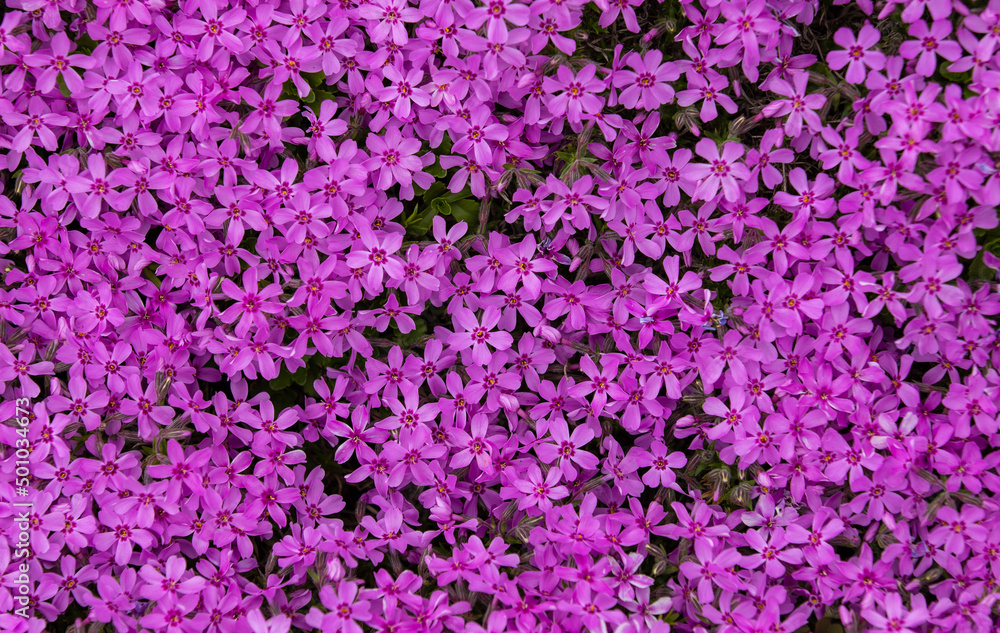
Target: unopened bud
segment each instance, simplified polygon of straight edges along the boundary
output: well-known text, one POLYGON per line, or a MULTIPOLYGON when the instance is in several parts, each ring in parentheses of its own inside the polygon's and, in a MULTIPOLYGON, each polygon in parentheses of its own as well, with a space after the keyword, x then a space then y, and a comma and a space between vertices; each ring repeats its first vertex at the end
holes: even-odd
POLYGON ((700 117, 698 110, 691 108, 685 108, 678 111, 674 116, 675 127, 679 130, 689 130, 695 137, 700 136, 700 131, 698 124, 700 117))
POLYGON ((590 243, 582 245, 570 263, 569 272, 575 272, 582 264, 587 264, 586 269, 589 274, 589 263, 593 255, 594 250, 594 246, 590 243))
POLYGON ((397 552, 390 550, 388 557, 391 566, 394 574, 398 577, 403 571, 403 566, 399 556, 397 552))
POLYGON ((705 457, 704 451, 697 452, 689 458, 685 468, 685 472, 690 475, 695 473, 705 457))
POLYGON ((158 401, 162 403, 165 399, 172 381, 172 380, 161 371, 156 371, 154 379, 154 383, 158 401))
POLYGON ((760 122, 750 118, 743 116, 738 117, 730 124, 729 129, 731 135, 736 136, 741 136, 746 134, 757 126, 760 122))
POLYGON ((948 493, 940 493, 928 506, 925 515, 928 521, 933 522, 935 519, 937 514, 944 505, 948 499, 948 493))
POLYGON ((661 559, 665 560, 667 557, 666 551, 661 547, 657 545, 650 543, 646 543, 645 546, 646 551, 656 559, 661 559))
POLYGON ((501 393, 499 396, 499 401, 504 410, 509 413, 515 413, 519 408, 520 404, 517 397, 511 394, 501 393))
POLYGON ((562 333, 557 329, 548 325, 540 325, 537 329, 536 335, 541 337, 546 341, 552 344, 559 344, 563 338, 562 333))
POLYGON ((819 73, 815 72, 809 72, 809 82, 822 86, 831 86, 832 84, 829 79, 825 76, 819 73))
POLYGON ((739 484, 730 491, 729 496, 730 500, 735 504, 748 509, 751 508, 753 498, 754 486, 749 482, 744 482, 739 484))
POLYGON ((979 507, 983 507, 983 500, 974 495, 962 492, 952 492, 951 496, 964 504, 970 504, 979 507))
POLYGON ((609 475, 595 477, 584 483, 579 492, 582 495, 592 491, 598 488, 611 478, 609 475))
POLYGON ((490 208, 492 203, 491 198, 485 196, 481 202, 479 216, 479 228, 481 232, 487 224, 490 216, 490 208))
POLYGON ((504 524, 512 519, 516 511, 519 503, 515 500, 510 502, 501 515, 500 520, 502 525, 504 524))
POLYGON ((723 492, 728 486, 731 476, 730 472, 728 468, 715 468, 707 473, 705 478, 713 490, 713 497, 716 502, 721 498, 723 492))
POLYGON ((340 558, 332 558, 326 562, 326 579, 332 582, 339 582, 345 577, 346 572, 340 558))

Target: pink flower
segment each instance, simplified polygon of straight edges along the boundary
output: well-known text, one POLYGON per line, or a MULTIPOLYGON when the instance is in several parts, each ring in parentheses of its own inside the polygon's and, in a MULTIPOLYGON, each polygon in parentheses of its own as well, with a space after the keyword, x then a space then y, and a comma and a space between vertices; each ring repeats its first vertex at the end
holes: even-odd
POLYGON ((560 469, 568 482, 576 479, 577 473, 575 465, 586 471, 592 471, 597 469, 600 463, 596 456, 581 449, 595 437, 594 431, 587 425, 576 426, 570 434, 566 420, 560 418, 551 422, 547 428, 553 441, 539 444, 534 447, 537 455, 545 464, 551 464, 558 460, 560 469))
POLYGON ((553 95, 546 104, 552 114, 558 116, 565 115, 571 123, 580 123, 583 119, 583 113, 598 111, 603 107, 603 100, 597 96, 605 87, 605 81, 594 78, 598 68, 592 64, 588 64, 575 75, 567 66, 559 66, 556 78, 545 77, 545 89, 553 95))
POLYGON ((513 481, 516 492, 511 491, 507 494, 519 493, 518 509, 523 510, 536 506, 544 512, 552 508, 552 501, 564 498, 569 495, 567 488, 557 484, 561 481, 562 470, 557 468, 550 469, 547 476, 543 477, 540 469, 533 464, 529 467, 526 478, 513 481))
POLYGON ((689 177, 699 182, 692 196, 692 200, 713 200, 721 188, 725 199, 733 202, 738 199, 741 182, 749 178, 749 171, 743 163, 737 160, 745 153, 742 145, 735 143, 725 143, 721 156, 716 142, 706 138, 700 140, 696 146, 696 153, 710 162, 707 164, 699 163, 687 165, 689 177))
POLYGON ((786 133, 792 137, 797 137, 802 131, 804 123, 809 131, 817 132, 822 129, 822 123, 818 115, 815 111, 823 106, 827 98, 819 94, 810 94, 808 90, 809 78, 809 72, 798 72, 793 77, 791 83, 779 79, 772 82, 771 91, 789 98, 777 100, 767 106, 762 111, 762 115, 770 117, 779 117, 788 115, 784 128, 786 133))
POLYGON ((494 330, 501 317, 501 313, 499 309, 493 306, 488 306, 482 312, 481 321, 477 319, 473 311, 466 308, 460 308, 452 315, 457 330, 449 336, 448 341, 449 346, 457 351, 472 349, 471 355, 472 361, 481 366, 488 364, 492 356, 489 347, 499 350, 509 349, 513 343, 513 337, 507 332, 494 330))
POLYGON ((834 35, 834 41, 846 50, 840 51, 831 51, 826 57, 831 70, 839 70, 847 65, 846 80, 854 84, 863 84, 867 73, 866 67, 875 70, 881 70, 885 67, 886 58, 884 54, 878 51, 868 50, 880 41, 880 32, 866 21, 856 38, 851 30, 846 27, 839 29, 834 35))
POLYGON ((936 57, 940 56, 950 61, 957 61, 962 53, 962 48, 958 42, 946 39, 952 32, 952 25, 950 20, 944 19, 935 19, 930 27, 922 20, 912 23, 909 29, 909 35, 915 39, 904 41, 900 46, 900 55, 906 59, 919 58, 916 65, 916 72, 925 77, 930 77, 934 72, 937 66, 936 57))
POLYGON ((628 109, 638 106, 646 110, 655 110, 673 99, 674 91, 668 82, 675 81, 679 76, 679 70, 673 62, 663 62, 663 52, 653 49, 643 56, 632 52, 625 60, 631 70, 621 70, 614 74, 613 84, 617 88, 624 88, 619 95, 619 102, 628 109))
MULTIPOLYGON (((375 186, 384 191, 394 184, 400 184, 400 197, 405 200, 411 200, 414 194, 413 187, 414 183, 426 190, 434 179, 422 171, 424 164, 423 160, 415 155, 421 148, 421 142, 414 138, 404 138, 398 129, 393 128, 388 130, 383 138, 372 134, 367 137, 367 145, 373 156, 363 163, 364 167, 372 172, 375 186)), ((432 156, 428 156, 428 161, 432 160, 432 156)))

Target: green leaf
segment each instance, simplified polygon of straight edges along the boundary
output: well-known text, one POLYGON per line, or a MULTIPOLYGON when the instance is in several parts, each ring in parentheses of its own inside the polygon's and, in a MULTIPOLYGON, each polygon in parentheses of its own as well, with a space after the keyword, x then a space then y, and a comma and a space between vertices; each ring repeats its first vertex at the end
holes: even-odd
POLYGON ((89 54, 93 52, 98 43, 85 34, 80 34, 73 40, 77 46, 76 53, 83 54, 89 54))
POLYGON ((325 83, 327 75, 323 72, 314 72, 300 73, 313 88, 326 84, 325 83))
POLYGON ((71 98, 72 94, 65 82, 64 77, 61 74, 57 75, 56 84, 63 96, 67 98, 71 98))
POLYGON ((277 377, 269 381, 269 387, 274 391, 281 391, 286 389, 292 384, 292 374, 286 369, 284 367, 277 377))
POLYGON ((457 193, 453 192, 446 193, 442 197, 450 203, 454 203, 461 200, 467 199, 472 197, 471 187, 467 187, 457 193))
POLYGON ((147 279, 153 282, 158 289, 160 288, 162 281, 155 275, 155 270, 152 264, 145 267, 142 272, 142 276, 147 279))
POLYGON ((405 334, 399 334, 398 340, 402 345, 407 346, 416 344, 424 337, 428 334, 428 326, 426 321, 420 317, 414 316, 415 329, 412 331, 405 334))
POLYGON ((308 364, 306 367, 299 368, 291 377, 292 381, 300 386, 304 386, 306 384, 309 374, 308 364))
POLYGON ((426 168, 423 170, 436 178, 443 178, 448 172, 437 162, 426 168))
POLYGON ((457 221, 463 221, 472 226, 479 221, 479 202, 469 199, 464 199, 456 202, 451 205, 452 213, 452 217, 457 221))
POLYGON ((441 215, 450 216, 452 212, 451 206, 447 200, 439 197, 433 200, 430 205, 430 212, 434 215, 441 215))
POLYGON ((311 100, 306 100, 306 103, 309 103, 315 114, 319 115, 320 110, 323 102, 334 100, 334 95, 328 91, 316 89, 313 89, 310 93, 311 100))
POLYGON ((434 213, 428 208, 413 222, 407 226, 407 235, 417 238, 424 236, 431 228, 433 224, 433 220, 436 214, 434 213))

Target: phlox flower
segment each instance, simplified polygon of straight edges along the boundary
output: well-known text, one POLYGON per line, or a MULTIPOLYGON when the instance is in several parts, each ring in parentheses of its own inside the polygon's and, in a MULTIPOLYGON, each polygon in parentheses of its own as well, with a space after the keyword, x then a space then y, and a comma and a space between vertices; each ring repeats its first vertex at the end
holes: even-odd
POLYGON ((706 138, 699 141, 696 146, 696 154, 709 161, 707 164, 701 163, 690 164, 686 168, 690 178, 699 182, 692 196, 692 200, 713 200, 721 189, 726 200, 733 202, 738 199, 741 182, 749 179, 750 173, 746 166, 738 160, 744 153, 743 147, 737 143, 725 143, 721 155, 715 141, 706 138))
POLYGON ((529 468, 524 478, 515 480, 513 483, 515 490, 505 489, 501 492, 510 498, 521 497, 518 501, 518 509, 523 510, 533 507, 538 507, 543 512, 552 508, 552 501, 562 499, 569 495, 567 488, 559 484, 562 478, 562 469, 552 467, 544 478, 539 467, 532 464, 529 468))
POLYGON ((448 337, 448 346, 454 350, 460 351, 471 348, 471 358, 477 365, 486 365, 490 360, 493 354, 489 351, 490 347, 499 350, 509 349, 513 343, 513 337, 506 331, 493 331, 502 316, 500 310, 493 306, 487 306, 482 313, 481 320, 476 318, 475 314, 467 308, 459 308, 453 316, 456 327, 456 331, 448 337))
POLYGON ((545 77, 545 89, 553 96, 545 103, 552 115, 561 116, 565 115, 570 123, 578 124, 582 121, 584 112, 590 112, 599 111, 603 106, 603 100, 597 96, 605 88, 605 81, 596 78, 597 67, 590 63, 575 74, 566 66, 560 66, 557 71, 556 78, 545 77))
POLYGON ((630 108, 640 107, 646 110, 655 110, 673 99, 674 91, 668 82, 678 80, 680 72, 675 63, 668 61, 664 63, 662 52, 654 49, 643 55, 632 52, 624 59, 630 70, 622 69, 614 74, 613 85, 622 90, 617 100, 624 106, 630 108))
POLYGON ((823 106, 827 98, 819 94, 810 94, 808 90, 809 78, 809 72, 799 72, 792 77, 791 82, 776 79, 772 84, 770 90, 788 98, 777 100, 765 107, 762 111, 763 116, 778 117, 788 116, 783 130, 790 136, 796 138, 802 131, 804 125, 809 131, 817 132, 822 129, 822 123, 818 115, 815 111, 823 106))
POLYGON ((906 59, 917 59, 916 72, 925 77, 930 77, 935 71, 937 64, 937 55, 953 62, 959 59, 962 52, 961 45, 954 40, 946 39, 953 31, 951 21, 946 19, 935 19, 929 27, 925 21, 919 20, 911 24, 908 32, 913 39, 905 41, 900 45, 899 54, 906 59))

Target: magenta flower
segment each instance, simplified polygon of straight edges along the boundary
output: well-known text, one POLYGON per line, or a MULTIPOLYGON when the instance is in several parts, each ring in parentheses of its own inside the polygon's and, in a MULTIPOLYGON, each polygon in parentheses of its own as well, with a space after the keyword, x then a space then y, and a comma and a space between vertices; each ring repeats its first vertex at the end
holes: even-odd
POLYGON ((489 109, 484 106, 474 108, 467 118, 458 119, 449 130, 457 140, 453 147, 454 151, 474 159, 480 165, 487 166, 493 164, 493 152, 491 143, 507 140, 509 132, 507 127, 497 122, 495 117, 489 109))
POLYGON ((451 432, 452 440, 455 446, 461 449, 451 460, 450 466, 464 467, 475 461, 480 470, 487 475, 492 475, 494 471, 494 464, 493 457, 495 449, 492 442, 501 436, 488 436, 488 418, 482 414, 471 417, 469 430, 471 434, 460 428, 454 428, 451 432))
POLYGON ((266 85, 262 96, 256 91, 242 86, 239 92, 240 96, 254 110, 246 118, 241 127, 241 131, 246 134, 252 134, 259 129, 266 135, 272 146, 280 145, 281 135, 281 121, 285 118, 297 113, 299 108, 296 102, 292 100, 278 100, 282 93, 282 84, 277 81, 272 81, 266 85))
POLYGON ((562 499, 569 495, 567 488, 558 484, 561 480, 562 470, 555 468, 549 470, 547 476, 543 477, 540 469, 534 465, 530 465, 526 477, 522 479, 518 479, 513 482, 516 492, 510 491, 510 496, 521 497, 518 501, 518 510, 524 510, 531 507, 537 507, 544 512, 552 508, 552 501, 562 499))
POLYGON ((406 29, 406 24, 418 21, 422 15, 421 11, 397 0, 381 0, 359 8, 359 15, 368 20, 375 23, 369 34, 372 42, 379 43, 388 40, 398 46, 404 45, 409 40, 406 29))
POLYGON ((497 256, 500 261, 509 268, 497 281, 497 288, 510 294, 520 285, 526 292, 524 299, 530 301, 539 297, 541 293, 542 281, 538 275, 557 271, 556 265, 550 260, 536 256, 536 249, 537 245, 533 234, 529 234, 523 241, 499 252, 497 256))
POLYGON ((867 73, 866 67, 875 70, 883 70, 886 60, 885 55, 878 51, 868 50, 880 41, 880 34, 878 30, 866 22, 856 38, 851 30, 846 27, 838 29, 834 36, 834 41, 846 50, 830 52, 826 58, 831 69, 838 70, 847 65, 846 78, 848 82, 856 84, 863 84, 867 73))
MULTIPOLYGON (((904 608, 901 595, 895 592, 887 592, 881 600, 867 605, 862 609, 861 614, 863 618, 873 625, 872 633, 916 633, 922 625, 931 618, 922 596, 914 596, 910 610, 904 608)), ((913 4, 923 4, 921 1, 913 4)))
POLYGON ((912 23, 909 29, 909 35, 915 39, 904 41, 900 46, 899 54, 906 59, 918 59, 916 66, 917 73, 925 77, 931 76, 935 71, 937 64, 937 55, 953 62, 958 60, 962 52, 961 45, 956 41, 945 39, 952 33, 952 26, 950 21, 945 19, 935 19, 930 27, 922 20, 912 23))
POLYGON ((742 68, 744 73, 751 82, 756 82, 759 76, 758 69, 761 49, 760 36, 768 36, 779 29, 780 23, 766 12, 766 3, 762 0, 750 0, 752 1, 720 5, 722 15, 727 21, 714 40, 716 44, 727 44, 736 41, 737 50, 742 50, 742 68))
POLYGON ((679 71, 673 62, 663 62, 663 54, 657 50, 651 50, 643 56, 633 52, 626 58, 626 62, 631 70, 621 70, 615 74, 613 82, 616 88, 622 88, 618 101, 625 107, 633 108, 637 106, 647 110, 655 110, 673 99, 674 93, 668 82, 676 80, 679 76, 679 71))
POLYGON ((785 571, 785 564, 793 565, 801 563, 803 559, 801 550, 793 548, 786 548, 788 541, 781 532, 775 532, 766 541, 757 530, 748 530, 746 536, 747 544, 758 553, 743 557, 742 566, 749 569, 755 569, 763 564, 766 575, 770 577, 781 577, 785 571))
POLYGON ((101 523, 108 528, 108 531, 98 531, 93 537, 95 547, 102 551, 113 550, 114 559, 117 565, 127 565, 134 552, 134 548, 137 544, 142 550, 147 550, 153 546, 156 541, 155 536, 148 530, 137 527, 132 517, 119 515, 109 510, 100 510, 99 515, 101 523))
POLYGON ((699 163, 687 165, 689 177, 699 182, 692 196, 692 200, 713 200, 721 189, 725 199, 734 202, 739 198, 740 182, 749 179, 750 173, 746 166, 737 160, 744 154, 743 147, 737 143, 726 143, 721 154, 715 142, 709 139, 701 139, 696 146, 696 154, 709 161, 708 164, 699 163))
POLYGON ((809 72, 801 72, 793 75, 791 83, 781 80, 775 80, 771 86, 771 91, 788 98, 774 101, 762 110, 763 116, 776 117, 788 116, 784 126, 785 133, 792 137, 797 137, 803 131, 803 124, 809 131, 816 132, 822 130, 822 123, 818 114, 814 111, 824 106, 827 97, 817 94, 809 94, 808 88, 809 80, 809 72))
POLYGON ((716 103, 722 106, 730 115, 737 111, 737 105, 730 97, 722 92, 730 83, 721 75, 708 79, 696 74, 689 82, 689 89, 677 93, 677 104, 686 107, 702 101, 702 106, 700 112, 702 121, 707 122, 715 120, 718 115, 716 103))
POLYGON ((310 627, 325 630, 342 630, 346 633, 363 633, 361 623, 365 623, 371 620, 373 616, 368 599, 359 594, 359 582, 346 580, 338 583, 334 586, 324 584, 319 593, 320 600, 328 612, 324 614, 315 607, 311 609, 305 619, 310 627))
POLYGON ((605 87, 605 80, 596 79, 597 66, 589 64, 575 74, 566 66, 559 66, 556 78, 545 77, 545 89, 553 96, 545 103, 549 110, 555 116, 566 116, 569 122, 578 124, 582 121, 584 112, 590 112, 599 111, 603 106, 603 100, 597 96, 605 87))
POLYGON ((744 584, 732 571, 743 564, 744 558, 734 548, 723 549, 715 545, 709 539, 697 539, 694 544, 698 562, 686 561, 680 564, 680 570, 683 575, 698 582, 698 597, 705 605, 713 602, 716 587, 729 591, 735 592, 743 589, 744 584))
MULTIPOLYGON (((409 120, 413 105, 421 107, 427 106, 430 102, 430 95, 419 85, 425 74, 419 69, 413 69, 409 71, 405 75, 393 66, 388 66, 383 71, 383 75, 391 84, 387 87, 375 91, 375 96, 382 102, 392 102, 394 115, 404 121, 409 120)), ((395 147, 398 143, 390 143, 395 147)))
POLYGON ((405 200, 413 199, 413 183, 426 189, 432 181, 430 175, 421 171, 425 163, 414 154, 421 149, 421 144, 417 139, 411 138, 404 139, 398 129, 391 129, 386 132, 385 137, 380 137, 373 134, 368 136, 367 141, 372 157, 363 163, 366 169, 373 173, 374 184, 381 190, 385 190, 394 184, 400 184, 400 197, 405 200))
POLYGON ((501 317, 500 310, 493 306, 488 306, 483 310, 480 321, 471 310, 464 308, 458 309, 453 316, 456 331, 448 337, 448 344, 453 350, 460 351, 471 348, 471 360, 480 366, 488 364, 492 356, 489 348, 500 350, 509 349, 513 343, 513 337, 505 331, 494 331, 501 317))
POLYGON ((219 314, 220 318, 229 323, 235 321, 239 317, 235 330, 237 336, 243 337, 248 333, 251 325, 263 329, 267 329, 268 325, 266 314, 277 314, 283 310, 279 303, 269 300, 281 294, 281 288, 275 284, 270 284, 263 289, 259 288, 257 268, 249 268, 243 274, 243 288, 239 287, 229 279, 222 280, 221 290, 230 298, 237 302, 219 314))
POLYGON ((84 90, 84 83, 80 76, 74 68, 91 69, 97 64, 97 60, 88 55, 76 54, 70 54, 71 43, 65 32, 58 32, 53 35, 45 50, 28 54, 24 58, 24 64, 33 69, 33 73, 37 79, 36 89, 43 94, 50 93, 56 86, 57 78, 61 77, 70 91, 79 94, 84 90))
POLYGON ((588 425, 581 425, 574 428, 571 434, 565 420, 560 419, 551 421, 548 428, 552 441, 535 445, 535 452, 542 461, 547 464, 553 464, 558 459, 559 467, 568 482, 577 478, 577 466, 585 471, 592 471, 597 469, 599 462, 596 456, 580 449, 595 437, 594 431, 588 425))

